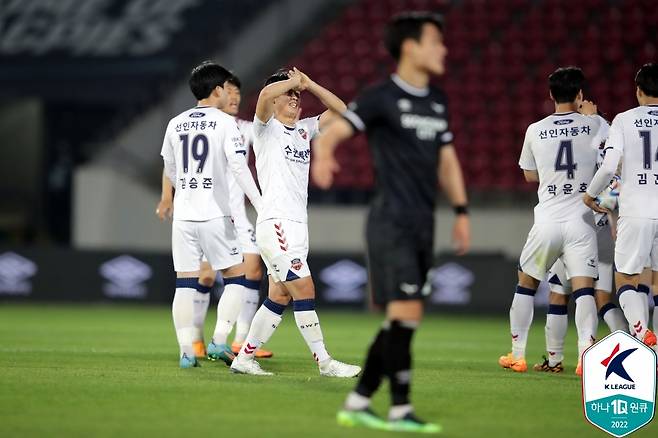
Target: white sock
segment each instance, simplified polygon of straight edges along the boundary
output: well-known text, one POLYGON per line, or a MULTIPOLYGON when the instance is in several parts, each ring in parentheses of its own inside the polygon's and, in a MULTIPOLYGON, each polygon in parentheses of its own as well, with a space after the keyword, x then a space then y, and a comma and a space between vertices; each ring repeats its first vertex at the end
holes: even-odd
POLYGON ((322 332, 317 314, 314 309, 314 299, 306 299, 304 300, 298 300, 294 301, 295 317, 296 324, 313 355, 314 360, 320 364, 331 358, 325 347, 322 332))
POLYGON ((548 355, 549 366, 554 366, 564 360, 564 343, 568 326, 567 305, 549 305, 549 310, 547 314, 545 330, 546 347, 548 355))
POLYGON ((593 288, 585 288, 574 291, 574 295, 576 304, 575 316, 575 320, 578 336, 578 345, 579 359, 584 351, 595 342, 596 333, 598 326, 598 315, 595 301, 593 288))
POLYGON ((212 342, 217 345, 226 344, 228 336, 232 329, 237 319, 242 305, 244 286, 240 283, 231 283, 232 279, 225 279, 225 286, 217 307, 217 323, 213 335, 212 342))
POLYGON ((644 284, 638 284, 637 293, 643 297, 645 305, 643 308, 644 316, 643 320, 647 322, 647 329, 648 327, 650 318, 649 305, 649 301, 651 298, 651 288, 644 284))
POLYGON ((413 408, 411 404, 406 404, 404 405, 395 405, 390 407, 389 414, 389 420, 393 421, 401 419, 409 413, 413 412, 413 408))
POLYGON ((371 399, 355 392, 355 390, 349 393, 344 405, 346 410, 361 410, 365 409, 369 407, 371 402, 371 399))
POLYGON ((642 340, 647 329, 647 321, 645 318, 645 312, 644 308, 647 307, 646 295, 642 293, 639 293, 632 288, 632 286, 628 286, 619 296, 619 302, 625 317, 629 324, 630 334, 642 340))
POLYGON ((246 339, 240 351, 239 356, 241 358, 253 359, 255 353, 258 348, 269 340, 280 323, 282 319, 282 314, 286 306, 284 306, 266 299, 264 303, 258 309, 254 317, 246 339))
POLYGON ((180 350, 180 356, 186 355, 190 358, 194 358, 193 340, 195 331, 194 324, 194 294, 197 292, 195 288, 185 287, 177 287, 172 304, 172 315, 177 338, 180 350))
POLYGON ((602 317, 611 332, 619 330, 623 331, 628 333, 628 323, 625 319, 623 313, 620 308, 611 303, 610 302, 611 306, 606 309, 602 308, 600 313, 604 311, 602 317))
POLYGON ((534 314, 534 293, 537 291, 517 286, 517 291, 514 295, 513 301, 510 310, 510 326, 512 337, 512 353, 515 359, 524 358, 527 342, 528 333, 534 314))
POLYGON ((203 293, 195 290, 194 299, 194 336, 193 341, 196 342, 203 341, 204 337, 204 326, 208 308, 209 308, 210 297, 210 293, 203 293))
POLYGON ((251 324, 258 307, 259 299, 259 290, 249 287, 245 287, 243 294, 243 301, 241 310, 237 320, 235 337, 234 338, 234 342, 242 344, 246 338, 251 324))

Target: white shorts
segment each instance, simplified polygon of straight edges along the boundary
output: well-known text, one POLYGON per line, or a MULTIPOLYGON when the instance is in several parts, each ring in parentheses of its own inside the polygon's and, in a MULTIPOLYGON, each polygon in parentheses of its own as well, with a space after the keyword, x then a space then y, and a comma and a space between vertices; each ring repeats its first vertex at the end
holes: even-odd
POLYGON ((615 265, 618 272, 626 274, 638 274, 642 272, 645 266, 651 267, 652 271, 658 271, 658 219, 641 218, 631 217, 620 217, 618 221, 618 227, 615 251, 615 265))
POLYGON ((548 270, 560 258, 566 267, 566 276, 568 280, 574 277, 585 277, 598 278, 598 260, 596 238, 592 216, 589 217, 591 224, 582 219, 556 223, 538 223, 533 225, 521 254, 519 266, 521 271, 540 281, 545 279, 548 270))
MULTIPOLYGON (((596 238, 597 236, 598 258, 598 278, 594 283, 594 289, 606 292, 611 293, 613 289, 613 276, 614 242, 611 233, 610 226, 606 223, 602 226, 597 224, 596 238)), ((564 295, 568 295, 572 293, 571 283, 567 280, 566 270, 562 260, 558 259, 551 268, 548 277, 549 288, 553 292, 564 295)))
POLYGON ((256 236, 254 227, 247 217, 246 215, 239 215, 233 217, 234 224, 236 229, 239 242, 242 249, 242 253, 253 254, 259 254, 259 250, 256 241, 256 236))
POLYGON ((172 253, 175 272, 190 272, 199 270, 201 261, 205 257, 209 262, 213 270, 225 269, 241 263, 243 259, 239 246, 234 225, 229 217, 222 217, 204 221, 184 221, 174 220, 172 226, 172 253))
POLYGON ((256 240, 269 274, 276 281, 290 281, 300 278, 307 277, 311 275, 307 261, 308 251, 308 224, 282 219, 270 219, 256 224, 256 240))

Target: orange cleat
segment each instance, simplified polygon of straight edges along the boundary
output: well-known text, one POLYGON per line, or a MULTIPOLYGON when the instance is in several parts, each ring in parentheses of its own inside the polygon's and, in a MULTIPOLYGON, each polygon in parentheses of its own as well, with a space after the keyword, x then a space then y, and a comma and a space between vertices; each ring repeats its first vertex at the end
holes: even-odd
POLYGON ((582 377, 583 372, 582 367, 582 361, 583 360, 579 359, 575 370, 575 374, 582 377))
MULTIPOLYGON (((269 358, 273 357, 273 353, 270 351, 261 349, 257 349, 255 353, 255 358, 260 359, 265 358, 269 358)), ((233 342, 231 346, 233 353, 237 355, 240 351, 242 344, 234 342, 233 342)))
POLYGON ((206 358, 207 354, 205 344, 203 340, 201 340, 193 343, 193 347, 195 354, 196 358, 206 358))
POLYGON ((501 367, 505 368, 510 369, 516 372, 527 372, 527 364, 524 358, 517 359, 513 357, 512 353, 508 353, 507 355, 500 357, 498 362, 501 367))
POLYGON ((657 339, 655 334, 651 330, 647 330, 643 338, 642 342, 646 345, 650 347, 653 347, 657 345, 657 339))

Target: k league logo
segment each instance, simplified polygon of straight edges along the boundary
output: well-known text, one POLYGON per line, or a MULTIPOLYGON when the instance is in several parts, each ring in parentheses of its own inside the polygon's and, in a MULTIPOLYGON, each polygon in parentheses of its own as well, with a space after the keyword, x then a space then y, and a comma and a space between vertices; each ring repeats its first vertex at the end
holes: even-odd
POLYGON ((656 387, 656 354, 652 349, 625 332, 616 331, 589 348, 583 355, 583 400, 586 419, 597 427, 616 437, 623 437, 637 430, 651 421, 654 415, 656 387))

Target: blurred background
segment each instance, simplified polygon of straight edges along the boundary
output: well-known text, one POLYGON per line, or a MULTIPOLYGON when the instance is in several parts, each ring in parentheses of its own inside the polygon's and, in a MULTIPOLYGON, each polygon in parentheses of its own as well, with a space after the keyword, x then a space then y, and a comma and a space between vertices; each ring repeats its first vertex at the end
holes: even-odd
MULTIPOLYGON (((281 66, 295 66, 348 102, 364 87, 387 77, 394 67, 381 42, 383 26, 392 14, 405 10, 433 10, 445 14, 448 61, 447 74, 437 82, 450 97, 451 124, 471 198, 473 251, 467 257, 451 257, 450 233, 453 213, 443 200, 438 211, 436 247, 437 262, 430 275, 434 290, 430 303, 435 308, 474 312, 506 312, 516 279, 516 261, 532 223, 536 185, 525 183, 517 164, 526 125, 554 111, 547 91, 547 75, 560 65, 580 65, 588 79, 586 97, 595 101, 607 118, 636 105, 633 82, 635 71, 645 62, 656 61, 658 14, 655 0, 286 0, 57 0, 0 0, 0 300, 169 302, 174 289, 170 247, 170 223, 160 223, 153 212, 160 195, 162 163, 159 153, 165 127, 171 117, 196 103, 186 85, 190 68, 209 58, 236 72, 243 84, 242 118, 251 120, 257 94, 264 79, 281 66)), ((368 146, 362 135, 341 146, 337 153, 342 168, 333 190, 325 192, 309 187, 310 264, 324 305, 363 309, 367 282, 363 253, 363 225, 374 182, 368 146)), ((301 98, 305 117, 323 110, 312 96, 301 98)), ((546 295, 538 294, 537 305, 545 305, 546 295)))

